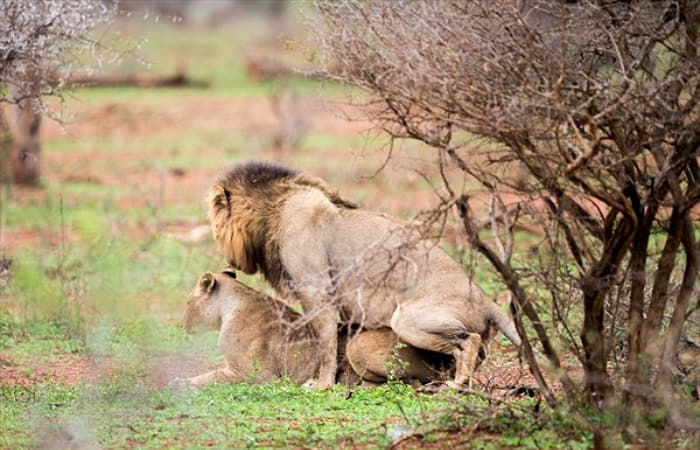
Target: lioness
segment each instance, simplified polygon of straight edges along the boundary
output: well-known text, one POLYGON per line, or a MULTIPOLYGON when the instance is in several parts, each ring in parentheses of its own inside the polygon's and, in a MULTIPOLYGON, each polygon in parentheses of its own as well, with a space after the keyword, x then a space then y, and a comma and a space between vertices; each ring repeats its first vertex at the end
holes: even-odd
POLYGON ((250 162, 235 167, 218 178, 208 194, 208 214, 215 242, 233 268, 250 274, 260 271, 281 296, 298 298, 307 314, 313 317, 311 324, 319 338, 321 361, 318 378, 308 381, 315 387, 327 387, 333 383, 336 371, 337 337, 336 322, 340 320, 370 328, 391 327, 401 340, 418 348, 454 356, 456 365, 455 382, 461 384, 469 381, 476 364, 479 346, 493 324, 516 345, 520 345, 520 339, 513 323, 466 274, 462 267, 433 242, 423 239, 405 223, 389 216, 358 208, 329 188, 324 181, 280 166, 261 162, 250 162))
MULTIPOLYGON (((265 381, 286 376, 299 383, 316 375, 321 359, 317 350, 319 341, 310 325, 297 325, 301 316, 283 302, 249 287, 235 279, 235 271, 226 270, 216 273, 206 273, 201 276, 190 296, 182 324, 189 333, 196 328, 220 329, 219 347, 226 360, 226 367, 191 378, 189 382, 191 386, 201 386, 212 382, 265 381)), ((425 382, 438 379, 446 362, 432 354, 405 345, 395 348, 399 338, 389 329, 380 331, 362 332, 351 338, 347 344, 347 360, 360 377, 371 382, 384 382, 390 377, 425 382)))

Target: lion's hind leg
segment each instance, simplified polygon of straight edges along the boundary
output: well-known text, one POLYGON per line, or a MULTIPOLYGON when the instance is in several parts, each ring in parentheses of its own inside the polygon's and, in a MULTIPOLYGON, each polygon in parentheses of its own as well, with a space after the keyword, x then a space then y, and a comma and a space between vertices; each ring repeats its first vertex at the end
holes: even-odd
POLYGON ((413 305, 398 307, 392 317, 391 324, 392 328, 402 341, 403 341, 417 348, 454 356, 456 369, 454 383, 460 385, 467 383, 471 385, 471 377, 477 365, 478 352, 481 345, 481 335, 474 333, 469 333, 466 328, 461 322, 451 315, 449 310, 426 312, 422 305, 413 305))
POLYGON ((471 389, 472 381, 472 377, 478 363, 478 355, 481 344, 481 335, 474 333, 469 333, 466 338, 459 343, 459 349, 455 351, 455 358, 456 370, 454 382, 458 385, 467 384, 471 389))
POLYGON ((439 312, 428 313, 418 306, 414 307, 401 305, 393 314, 391 320, 391 328, 398 335, 399 339, 418 348, 455 356, 455 351, 459 349, 457 336, 467 334, 463 325, 450 316, 439 312))

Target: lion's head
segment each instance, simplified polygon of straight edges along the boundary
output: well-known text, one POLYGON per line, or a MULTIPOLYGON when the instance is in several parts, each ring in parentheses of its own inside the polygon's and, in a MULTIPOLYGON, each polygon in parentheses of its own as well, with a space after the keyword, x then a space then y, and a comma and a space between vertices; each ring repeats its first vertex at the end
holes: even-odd
POLYGON ((281 231, 280 214, 284 200, 292 193, 302 189, 314 188, 320 190, 334 205, 344 208, 356 208, 355 204, 342 198, 326 184, 323 180, 305 175, 291 169, 279 165, 263 162, 253 161, 236 166, 231 170, 219 177, 211 188, 207 199, 209 220, 216 245, 225 256, 229 264, 236 269, 249 274, 261 271, 269 282, 274 285, 283 277, 283 268, 279 260, 279 235, 281 231))

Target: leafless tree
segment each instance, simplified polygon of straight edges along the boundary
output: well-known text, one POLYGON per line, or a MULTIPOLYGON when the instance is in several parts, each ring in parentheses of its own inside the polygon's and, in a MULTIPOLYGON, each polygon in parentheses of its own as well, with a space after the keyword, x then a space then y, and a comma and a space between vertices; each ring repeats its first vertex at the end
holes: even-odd
MULTIPOLYGON (((61 86, 57 81, 57 71, 69 71, 73 66, 82 65, 81 58, 86 54, 92 56, 98 53, 99 42, 89 34, 98 26, 111 19, 115 9, 115 4, 92 0, 0 0, 0 103, 12 103, 16 108, 15 142, 11 149, 5 148, 0 158, 2 166, 0 173, 12 178, 16 183, 35 184, 39 181, 40 151, 38 135, 42 111, 46 110, 41 96, 56 93, 61 86)), ((0 133, 6 134, 8 129, 0 129, 0 133)), ((0 126, 7 122, 2 118, 0 126)))
MULTIPOLYGON (((454 0, 414 1, 316 0, 315 36, 321 60, 330 77, 365 88, 372 96, 366 111, 391 137, 421 140, 437 152, 436 174, 450 165, 481 184, 490 197, 489 239, 469 200, 443 176, 447 198, 457 206, 468 240, 476 251, 485 256, 513 295, 512 310, 522 336, 534 337, 560 378, 569 399, 604 409, 615 408, 623 397, 631 412, 660 404, 668 408, 669 424, 687 426, 672 402, 679 341, 691 313, 697 310, 697 282, 700 253, 696 223, 700 193, 700 135, 698 35, 700 4, 693 0, 624 2, 597 0, 564 1, 454 0), (527 254, 520 253, 512 235, 515 225, 527 221, 540 227, 545 238, 527 254), (560 360, 562 351, 577 356, 585 374, 582 387, 571 381, 560 360)), ((550 391, 537 365, 528 338, 523 350, 545 394, 550 391)))

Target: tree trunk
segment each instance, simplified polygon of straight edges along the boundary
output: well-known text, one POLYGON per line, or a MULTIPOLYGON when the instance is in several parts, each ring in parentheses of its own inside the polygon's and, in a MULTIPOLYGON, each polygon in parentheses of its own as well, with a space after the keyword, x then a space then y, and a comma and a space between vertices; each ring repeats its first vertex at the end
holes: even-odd
POLYGON ((16 123, 14 141, 9 157, 9 167, 13 180, 16 184, 29 185, 38 185, 40 180, 40 155, 41 151, 40 138, 41 113, 38 96, 39 92, 39 85, 35 84, 32 88, 30 96, 26 94, 26 90, 20 91, 12 88, 14 97, 17 102, 15 108, 15 114, 16 123))
MULTIPOLYGON (((604 324, 605 298, 611 287, 615 275, 622 259, 627 252, 634 233, 634 229, 631 219, 622 216, 614 231, 606 240, 603 252, 599 260, 581 280, 584 304, 584 321, 581 338, 585 354, 584 362, 585 384, 590 404, 600 408, 606 407, 612 390, 612 386, 607 369, 608 358, 604 324)), ((617 212, 611 210, 606 221, 614 222, 617 212)))
MULTIPOLYGON (((584 366, 585 376, 585 384, 590 403, 599 408, 604 408, 611 390, 611 384, 607 370, 607 355, 604 328, 604 311, 605 295, 588 289, 584 289, 584 325, 581 335, 581 339, 585 354, 584 366)), ((584 286, 589 286, 596 281, 592 279, 584 281, 584 286)))
POLYGON ((627 411, 634 412, 645 401, 648 390, 644 388, 646 379, 648 375, 648 362, 641 356, 644 348, 642 336, 644 321, 644 292, 647 285, 647 277, 646 270, 649 242, 653 221, 658 209, 657 204, 650 204, 645 214, 637 208, 637 217, 638 227, 630 250, 631 254, 629 268, 631 276, 630 281, 631 288, 629 302, 628 361, 625 369, 627 382, 624 391, 623 401, 632 407, 627 411))
POLYGON ((4 110, 0 106, 0 182, 7 182, 11 179, 10 161, 12 141, 12 135, 10 131, 9 125, 5 117, 4 110))
POLYGON ((657 382, 659 395, 664 403, 672 404, 672 371, 675 366, 678 346, 690 300, 697 292, 696 282, 700 264, 700 248, 695 237, 693 225, 689 212, 686 211, 682 218, 682 241, 686 255, 686 265, 680 290, 677 298, 663 347, 657 382))
POLYGON ((41 119, 41 112, 35 111, 31 101, 23 101, 17 105, 17 130, 14 143, 12 148, 10 165, 13 179, 16 184, 31 185, 38 185, 40 180, 40 154, 41 148, 39 134, 41 119))

